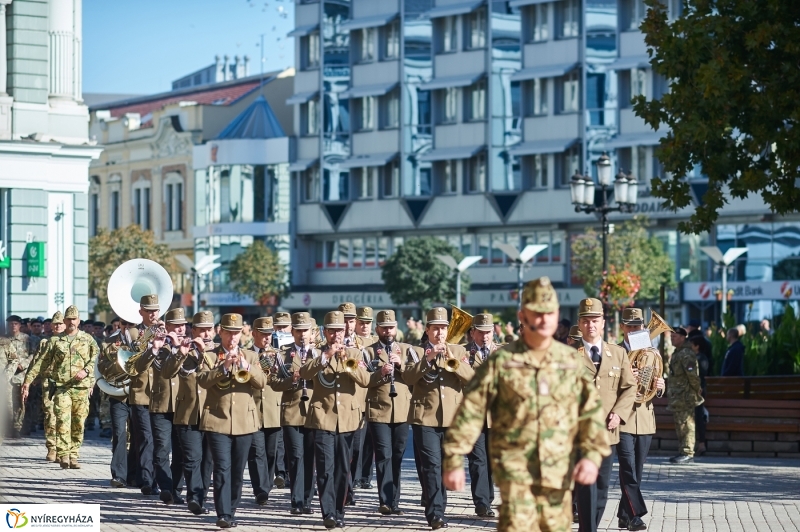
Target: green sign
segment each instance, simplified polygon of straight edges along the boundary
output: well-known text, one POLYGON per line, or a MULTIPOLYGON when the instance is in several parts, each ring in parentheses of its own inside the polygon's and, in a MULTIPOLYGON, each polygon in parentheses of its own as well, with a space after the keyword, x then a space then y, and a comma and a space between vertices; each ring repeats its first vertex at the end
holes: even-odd
POLYGON ((27 265, 26 273, 28 277, 45 277, 45 242, 31 242, 27 244, 25 251, 25 257, 27 265))
POLYGON ((4 242, 0 240, 0 268, 10 268, 11 262, 10 256, 7 254, 6 249, 4 242))

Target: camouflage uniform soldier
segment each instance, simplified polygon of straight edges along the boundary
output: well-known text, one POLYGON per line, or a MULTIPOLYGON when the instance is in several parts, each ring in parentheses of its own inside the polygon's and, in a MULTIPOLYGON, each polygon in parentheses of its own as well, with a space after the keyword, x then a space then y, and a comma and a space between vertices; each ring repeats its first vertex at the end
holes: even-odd
POLYGON ((679 440, 679 454, 669 461, 676 464, 681 464, 693 462, 695 439, 695 422, 694 415, 695 407, 703 403, 697 359, 695 354, 686 340, 687 336, 686 329, 677 326, 671 334, 671 340, 676 349, 669 362, 670 374, 668 390, 668 410, 672 411, 677 435, 679 440))
POLYGON ((465 386, 464 398, 446 435, 444 445, 444 482, 449 489, 464 489, 465 477, 463 456, 471 451, 484 426, 487 413, 492 417, 492 437, 489 448, 494 478, 500 489, 502 500, 498 530, 570 532, 572 519, 571 492, 573 481, 583 484, 595 483, 602 458, 611 454, 602 406, 597 390, 583 377, 585 371, 575 350, 552 339, 558 325, 558 296, 547 277, 529 282, 525 289, 519 318, 522 325, 522 337, 492 354, 476 371, 474 378, 465 386), (579 447, 582 459, 575 465, 573 442, 579 447))
MULTIPOLYGON (((31 387, 28 400, 25 405, 25 414, 21 430, 21 434, 25 437, 36 430, 36 425, 42 414, 42 388, 41 383, 37 380, 31 387)), ((42 342, 45 338, 42 334, 42 323, 41 318, 37 318, 29 320, 28 346, 28 352, 31 356, 28 368, 33 364, 37 353, 42 342)))
POLYGON ((25 372, 30 364, 32 356, 30 349, 30 343, 29 336, 21 331, 22 327, 22 319, 16 315, 12 315, 7 318, 7 324, 8 336, 15 349, 17 356, 17 366, 10 379, 13 405, 12 411, 13 433, 14 438, 20 437, 25 413, 25 401, 21 400, 20 389, 25 376, 25 372))
MULTIPOLYGON (((57 456, 62 468, 79 469, 78 454, 83 441, 84 423, 89 407, 88 403, 89 395, 95 383, 93 369, 99 350, 95 340, 87 333, 78 330, 79 313, 77 307, 71 306, 66 309, 64 320, 67 326, 64 334, 55 338, 48 346, 47 351, 42 358, 41 367, 51 367, 51 378, 55 386, 54 403, 57 436, 56 443, 57 456)), ((23 385, 23 399, 27 397, 30 384, 38 375, 38 368, 34 367, 28 374, 23 385)))
POLYGON ((12 396, 13 392, 12 390, 11 379, 14 375, 18 366, 18 356, 14 345, 9 338, 0 338, 0 363, 2 363, 2 379, 3 393, 6 397, 6 407, 3 411, 2 424, 0 427, 0 441, 2 441, 2 436, 6 434, 9 420, 7 416, 13 413, 13 409, 14 401, 12 396))
POLYGON ((41 367, 41 361, 53 339, 61 335, 64 331, 65 327, 62 313, 58 310, 53 316, 51 323, 53 336, 49 338, 45 338, 41 340, 35 356, 29 369, 29 373, 34 370, 38 372, 41 383, 42 395, 42 407, 44 418, 44 429, 46 445, 48 452, 46 458, 47 461, 55 462, 57 458, 56 451, 56 422, 54 412, 54 408, 53 395, 56 388, 52 385, 51 376, 51 367, 41 367))

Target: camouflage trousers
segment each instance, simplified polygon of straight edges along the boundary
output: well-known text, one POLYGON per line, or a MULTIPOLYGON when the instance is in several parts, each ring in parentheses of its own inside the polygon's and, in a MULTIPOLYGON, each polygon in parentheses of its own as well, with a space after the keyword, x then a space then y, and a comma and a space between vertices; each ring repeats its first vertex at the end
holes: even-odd
POLYGON ((11 384, 12 418, 13 428, 18 431, 22 430, 25 414, 25 405, 21 399, 21 384, 11 384))
POLYGON ((56 447, 57 457, 73 455, 77 456, 83 441, 84 433, 84 424, 89 408, 89 389, 67 388, 58 388, 54 397, 54 412, 56 420, 56 447))
POLYGON ((673 411, 675 427, 679 442, 678 449, 680 454, 692 457, 694 456, 695 436, 695 424, 694 409, 683 411, 673 411))
POLYGON ((99 387, 94 393, 99 395, 98 400, 99 401, 98 412, 99 423, 101 429, 111 428, 111 417, 109 397, 106 393, 99 390, 99 387))
POLYGON ((42 384, 42 408, 44 419, 44 432, 47 450, 56 451, 56 420, 54 412, 54 401, 51 395, 51 391, 50 387, 54 386, 49 380, 45 380, 42 384))
POLYGON ((498 531, 515 532, 570 532, 572 525, 572 493, 568 490, 557 490, 538 487, 525 484, 502 481, 498 484, 502 500, 499 513, 498 531))

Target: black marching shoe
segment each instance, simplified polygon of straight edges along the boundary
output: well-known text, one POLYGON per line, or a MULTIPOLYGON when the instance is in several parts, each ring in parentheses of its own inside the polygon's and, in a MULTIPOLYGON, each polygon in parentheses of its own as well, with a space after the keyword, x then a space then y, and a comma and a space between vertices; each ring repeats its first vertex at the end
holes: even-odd
POLYGON ((674 457, 670 458, 670 463, 677 464, 685 464, 694 462, 694 461, 693 457, 686 455, 679 455, 674 457))
POLYGON ((447 528, 448 524, 440 517, 435 517, 432 521, 430 526, 432 530, 436 530, 442 528, 447 528))
POLYGON ((572 522, 575 523, 579 523, 579 515, 577 511, 573 511, 573 518, 572 522))
POLYGON ((189 500, 187 506, 188 510, 195 515, 201 515, 204 508, 198 501, 194 500, 189 500))
POLYGON ((291 514, 294 515, 300 515, 303 513, 303 509, 301 508, 294 508, 294 506, 291 510, 291 514))
POLYGON ((302 514, 307 514, 309 515, 314 513, 310 507, 306 507, 302 508, 302 514))
POLYGON ((326 529, 332 529, 336 527, 337 523, 335 518, 331 517, 325 517, 323 521, 324 525, 326 529))
POLYGON ((623 529, 627 529, 629 523, 629 519, 625 517, 619 517, 618 520, 618 528, 623 529))
POLYGON ((179 494, 177 493, 173 493, 173 500, 175 504, 179 504, 181 505, 186 504, 186 500, 179 494))
POLYGON ((286 486, 286 482, 284 478, 280 476, 276 476, 273 483, 275 488, 282 489, 286 486))
POLYGON ((216 525, 220 528, 232 528, 237 527, 237 523, 232 517, 228 516, 223 516, 217 520, 216 525))
POLYGON ((125 481, 119 478, 116 477, 111 479, 110 484, 112 487, 119 488, 125 487, 126 485, 125 481))
POLYGON ((404 513, 401 509, 397 508, 393 508, 391 511, 393 515, 404 515, 404 513))
POLYGON ((160 495, 160 500, 165 503, 165 504, 170 505, 175 503, 172 493, 164 491, 160 495))
POLYGON ((495 517, 495 513, 490 507, 482 506, 482 505, 476 507, 476 514, 481 517, 495 517))
POLYGON ((379 509, 379 513, 383 515, 391 515, 392 511, 393 510, 386 505, 380 505, 379 509))
POLYGON ((269 499, 269 495, 267 493, 263 492, 259 493, 256 497, 256 501, 259 506, 264 506, 268 503, 269 499))
POLYGON ((345 525, 344 519, 337 519, 336 522, 336 526, 344 529, 345 525))
POLYGON ((153 495, 153 491, 152 487, 148 486, 144 486, 142 487, 141 488, 141 493, 146 496, 148 496, 153 495))
POLYGON ((629 531, 637 531, 646 530, 646 525, 640 517, 633 517, 629 522, 627 527, 629 531))

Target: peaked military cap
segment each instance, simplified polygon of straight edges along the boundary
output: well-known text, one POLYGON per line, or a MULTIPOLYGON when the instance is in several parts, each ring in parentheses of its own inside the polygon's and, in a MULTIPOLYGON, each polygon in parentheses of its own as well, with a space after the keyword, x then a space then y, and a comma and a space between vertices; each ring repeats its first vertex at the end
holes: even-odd
POLYGON ((292 313, 291 325, 293 329, 304 330, 312 328, 312 318, 308 312, 298 312, 293 314, 292 313))
POLYGON ((6 322, 17 322, 22 323, 22 320, 20 316, 16 315, 11 315, 7 317, 6 322))
POLYGON ((392 310, 382 310, 377 313, 377 326, 388 327, 397 326, 397 320, 396 322, 395 312, 392 310))
POLYGON ((344 316, 343 312, 339 311, 331 311, 326 314, 324 318, 324 327, 327 329, 345 329, 344 316))
POLYGON ((167 312, 165 316, 165 322, 169 324, 175 325, 186 324, 185 314, 183 306, 178 308, 172 309, 167 312))
POLYGON ((627 308, 623 310, 621 320, 623 324, 628 325, 644 325, 643 313, 641 309, 637 308, 627 308))
POLYGON ((287 312, 276 312, 273 319, 274 326, 292 326, 292 320, 291 315, 287 312))
POLYGON ((535 280, 528 282, 523 290, 522 299, 522 305, 527 309, 536 312, 545 313, 549 313, 558 311, 559 307, 558 297, 556 291, 548 277, 544 276, 535 280))
POLYGON ((62 324, 64 323, 63 319, 64 319, 63 315, 60 311, 56 311, 53 316, 51 322, 51 324, 62 324))
POLYGON ((192 327, 198 327, 209 328, 214 327, 214 317, 212 311, 200 311, 195 313, 192 319, 192 327))
POLYGON ((78 308, 74 305, 70 305, 66 310, 64 314, 64 319, 75 319, 79 318, 79 313, 78 308))
POLYGON ((346 302, 339 305, 338 310, 342 312, 345 318, 352 318, 357 316, 356 307, 354 303, 350 302, 346 302))
POLYGON ((426 315, 426 325, 449 325, 449 321, 446 309, 442 307, 436 307, 429 310, 426 315))
POLYGON ((587 298, 580 301, 579 308, 578 317, 590 316, 603 316, 603 307, 601 301, 595 298, 587 298))
POLYGON ((235 332, 241 331, 243 327, 243 320, 241 315, 236 313, 230 313, 222 316, 221 320, 220 325, 223 330, 235 332))
POLYGON ((472 327, 478 331, 487 332, 493 330, 493 318, 492 314, 486 313, 480 313, 473 316, 472 323, 472 327))
POLYGON ((357 319, 360 321, 369 322, 373 322, 373 309, 370 307, 362 307, 357 310, 357 319))
POLYGON ((582 334, 578 326, 576 325, 571 327, 569 331, 569 337, 574 340, 578 341, 582 341, 582 334))
POLYGON ((256 319, 253 323, 253 328, 257 330, 262 333, 268 334, 274 332, 273 321, 273 317, 261 317, 256 319))
POLYGON ((150 294, 141 297, 140 301, 140 305, 143 309, 148 310, 160 310, 160 308, 157 294, 150 294))

